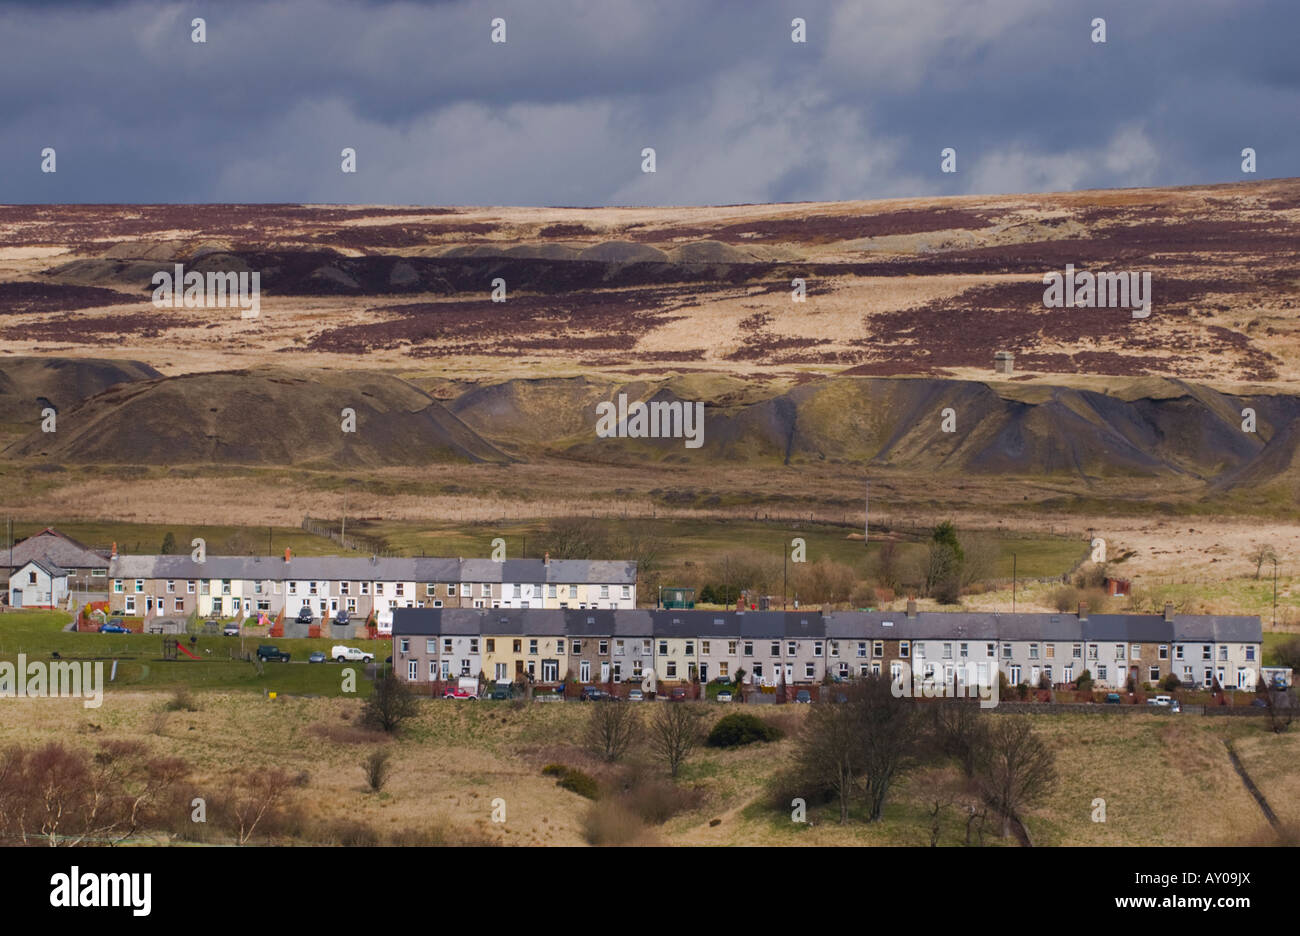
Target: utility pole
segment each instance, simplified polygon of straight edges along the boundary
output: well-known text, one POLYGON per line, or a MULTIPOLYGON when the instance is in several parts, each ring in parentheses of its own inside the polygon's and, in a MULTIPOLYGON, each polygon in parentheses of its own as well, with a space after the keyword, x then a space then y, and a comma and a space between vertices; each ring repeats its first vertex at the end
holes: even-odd
POLYGON ((346 540, 346 521, 347 499, 347 493, 345 488, 343 500, 343 513, 341 529, 340 544, 344 548, 346 549, 345 538, 346 540))
POLYGON ((1275 555, 1273 559, 1274 570, 1273 583, 1273 621, 1272 625, 1274 630, 1276 630, 1277 593, 1277 559, 1275 555))
POLYGON ((869 535, 869 481, 864 482, 864 549, 866 546, 869 535))
POLYGON ((787 580, 789 554, 785 549, 783 543, 783 611, 786 610, 787 580))
POLYGON ((1017 574, 1016 559, 1016 555, 1013 551, 1013 615, 1016 610, 1016 578, 1017 574))

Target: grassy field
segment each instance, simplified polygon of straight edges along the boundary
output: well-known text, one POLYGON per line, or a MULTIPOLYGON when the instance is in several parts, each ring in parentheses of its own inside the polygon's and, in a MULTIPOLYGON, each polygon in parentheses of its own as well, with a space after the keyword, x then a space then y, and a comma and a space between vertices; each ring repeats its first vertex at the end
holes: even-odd
MULTIPOLYGON (((610 783, 616 772, 594 762, 576 744, 591 707, 579 703, 543 704, 421 702, 419 715, 397 741, 350 734, 361 703, 344 698, 282 698, 272 701, 239 692, 197 692, 197 710, 161 716, 166 694, 126 690, 111 695, 100 710, 88 711, 68 700, 8 700, 0 724, 0 745, 57 740, 89 746, 112 737, 142 740, 152 751, 183 757, 195 767, 201 787, 220 783, 235 770, 277 767, 310 772, 310 783, 298 794, 305 807, 324 820, 351 817, 385 833, 433 825, 461 829, 466 836, 509 844, 583 844, 589 801, 560 787, 540 769, 551 762, 577 766, 610 783), (392 754, 394 772, 383 793, 367 793, 360 762, 379 746, 392 754), (506 822, 491 821, 492 802, 504 800, 506 822)), ((1291 767, 1300 751, 1300 731, 1276 737, 1263 730, 1261 721, 1145 713, 1131 716, 1075 715, 1031 716, 1056 754, 1060 779, 1053 793, 1027 820, 1036 842, 1045 845, 1240 844, 1260 834, 1264 818, 1229 764, 1223 739, 1230 738, 1262 791, 1284 822, 1300 822, 1300 778, 1291 767), (1106 800, 1106 822, 1093 822, 1094 800, 1106 800)), ((812 805, 805 825, 792 822, 787 808, 775 809, 766 792, 770 777, 793 756, 790 737, 776 743, 724 751, 701 748, 690 758, 678 783, 690 803, 683 813, 642 831, 637 840, 677 844, 928 845, 931 796, 944 771, 920 768, 896 784, 882 822, 839 825, 830 809, 812 805)), ((950 808, 940 813, 940 843, 961 845, 965 820, 950 808)), ((760 712, 790 731, 797 731, 808 709, 787 705, 760 712)), ((1010 844, 994 836, 985 836, 987 845, 1010 844)), ((725 711, 709 705, 710 720, 725 711)))
MULTIPOLYGON (((342 669, 338 664, 306 664, 309 654, 316 649, 328 652, 336 642, 328 638, 277 639, 246 637, 243 646, 252 654, 259 643, 271 643, 292 654, 288 664, 267 662, 259 674, 257 664, 231 658, 240 652, 241 637, 199 636, 194 644, 184 643, 201 659, 192 660, 180 653, 175 661, 163 660, 161 635, 80 633, 62 630, 72 616, 59 611, 15 611, 0 615, 0 659, 15 661, 20 652, 30 661, 48 661, 56 651, 62 660, 105 662, 105 680, 109 680, 112 662, 119 661, 115 680, 105 683, 106 693, 137 689, 170 689, 185 686, 195 689, 223 689, 307 695, 342 695, 342 669)), ((391 653, 390 640, 353 640, 346 643, 372 653, 381 664, 391 653)), ((372 684, 361 665, 354 665, 357 696, 368 695, 372 684)))
MULTIPOLYGON (((116 542, 121 553, 159 553, 167 533, 173 534, 176 553, 189 553, 192 539, 203 538, 209 553, 214 555, 279 554, 288 546, 297 555, 359 554, 345 549, 326 537, 317 536, 295 527, 256 527, 225 525, 210 525, 160 524, 73 520, 54 524, 59 531, 89 546, 106 547, 116 542)), ((51 524, 14 522, 15 541, 34 534, 51 524)))

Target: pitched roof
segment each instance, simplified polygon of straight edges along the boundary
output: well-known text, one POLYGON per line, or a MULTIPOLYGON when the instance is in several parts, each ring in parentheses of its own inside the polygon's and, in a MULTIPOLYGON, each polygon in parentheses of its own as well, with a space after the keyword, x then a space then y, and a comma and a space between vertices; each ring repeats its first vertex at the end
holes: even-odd
MULTIPOLYGON (((108 557, 51 528, 46 529, 14 544, 12 552, 14 569, 25 564, 28 560, 37 558, 49 561, 64 569, 87 568, 106 568, 109 564, 108 557)), ((0 553, 8 563, 8 551, 0 553)))
POLYGON ((15 569, 15 572, 19 572, 28 565, 33 565, 45 572, 47 575, 53 578, 66 577, 69 573, 64 569, 44 558, 31 558, 15 569))

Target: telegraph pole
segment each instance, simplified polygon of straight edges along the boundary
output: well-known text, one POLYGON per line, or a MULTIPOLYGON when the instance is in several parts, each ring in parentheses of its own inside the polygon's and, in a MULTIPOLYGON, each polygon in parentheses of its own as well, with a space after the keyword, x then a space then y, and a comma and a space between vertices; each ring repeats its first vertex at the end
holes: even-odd
POLYGON ((1016 610, 1016 555, 1013 551, 1013 615, 1016 610))
POLYGON ((1273 621, 1272 625, 1274 630, 1276 630, 1277 593, 1277 559, 1275 555, 1273 559, 1274 570, 1273 583, 1273 621))

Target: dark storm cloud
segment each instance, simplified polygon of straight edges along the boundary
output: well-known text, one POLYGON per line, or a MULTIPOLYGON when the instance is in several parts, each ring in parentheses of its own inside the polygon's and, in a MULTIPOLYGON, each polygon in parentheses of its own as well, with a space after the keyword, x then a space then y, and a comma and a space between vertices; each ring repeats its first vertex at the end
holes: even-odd
POLYGON ((1223 3, 961 0, 873 3, 800 0, 712 3, 629 0, 409 3, 286 0, 277 4, 140 2, 8 4, 0 10, 0 200, 8 202, 284 201, 542 205, 735 203, 1215 182, 1240 179, 1240 149, 1257 148, 1260 177, 1300 176, 1300 71, 1293 47, 1300 11, 1292 2, 1223 3), (939 173, 939 150, 956 147, 959 173, 939 173), (340 149, 357 149, 359 172, 340 173, 340 149), (490 19, 507 19, 508 43, 489 42, 490 19), (57 148, 58 173, 39 172, 40 150, 57 148), (640 173, 641 148, 656 147, 658 173, 640 173), (790 42, 790 20, 807 19, 808 43, 790 42), (207 18, 207 44, 189 41, 194 16, 207 18), (1090 21, 1106 18, 1108 43, 1090 42, 1090 21))

